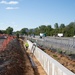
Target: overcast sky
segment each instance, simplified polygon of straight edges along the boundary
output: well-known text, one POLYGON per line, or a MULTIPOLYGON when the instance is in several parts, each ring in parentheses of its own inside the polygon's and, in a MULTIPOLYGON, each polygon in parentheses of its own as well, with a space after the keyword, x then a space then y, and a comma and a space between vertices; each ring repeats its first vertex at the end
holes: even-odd
POLYGON ((21 30, 23 28, 35 28, 40 26, 41 25, 52 25, 50 26, 54 27, 54 24, 57 23, 60 25, 62 23, 66 24, 66 25, 70 23, 71 22, 75 21, 75 0, 0 0, 0 30, 4 30, 5 29, 9 26, 14 28, 14 31, 21 30))

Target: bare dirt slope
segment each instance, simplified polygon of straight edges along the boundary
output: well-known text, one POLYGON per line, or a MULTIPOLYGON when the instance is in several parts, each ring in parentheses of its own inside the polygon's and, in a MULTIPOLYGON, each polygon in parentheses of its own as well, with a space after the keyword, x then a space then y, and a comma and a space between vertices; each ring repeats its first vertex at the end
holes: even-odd
POLYGON ((21 42, 24 40, 20 41, 20 43, 23 53, 24 51, 25 64, 25 68, 24 72, 25 70, 25 75, 48 75, 46 73, 39 62, 35 57, 34 54, 32 57, 32 53, 31 55, 30 50, 25 50, 24 45, 23 47, 24 42, 21 42), (31 57, 31 58, 35 64, 37 66, 33 67, 32 65, 29 57, 31 57))
POLYGON ((6 48, 5 50, 0 52, 0 75, 34 75, 34 72, 30 62, 26 53, 24 50, 22 43, 22 42, 16 39, 14 39, 11 41, 10 42, 6 48))
POLYGON ((34 70, 35 75, 47 75, 45 71, 39 62, 35 57, 35 56, 30 53, 30 50, 28 50, 27 53, 30 57, 31 56, 32 59, 36 66, 36 67, 33 68, 34 70))
POLYGON ((25 65, 24 71, 24 75, 35 75, 34 72, 34 71, 31 64, 26 52, 24 46, 23 47, 23 42, 21 40, 20 43, 23 53, 24 52, 25 63, 24 67, 25 65))

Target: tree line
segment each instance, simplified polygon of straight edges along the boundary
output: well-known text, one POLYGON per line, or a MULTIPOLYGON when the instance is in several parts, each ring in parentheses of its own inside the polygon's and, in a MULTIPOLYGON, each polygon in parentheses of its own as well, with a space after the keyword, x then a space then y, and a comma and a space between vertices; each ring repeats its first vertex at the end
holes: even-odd
POLYGON ((24 28, 23 28, 19 31, 13 32, 13 28, 11 27, 9 27, 5 30, 0 30, 0 33, 3 33, 11 35, 14 34, 18 34, 22 35, 26 34, 24 35, 29 35, 33 34, 38 35, 41 33, 44 33, 48 36, 57 36, 58 33, 63 33, 65 37, 73 37, 75 34, 75 22, 72 22, 67 25, 63 24, 63 23, 59 25, 60 24, 56 23, 55 22, 54 27, 53 29, 51 25, 47 25, 46 27, 46 25, 42 25, 38 27, 32 29, 24 28))

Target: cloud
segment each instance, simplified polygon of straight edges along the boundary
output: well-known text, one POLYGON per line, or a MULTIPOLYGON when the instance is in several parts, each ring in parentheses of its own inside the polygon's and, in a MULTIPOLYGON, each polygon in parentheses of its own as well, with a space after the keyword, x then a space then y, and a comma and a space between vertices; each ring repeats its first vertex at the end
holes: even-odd
POLYGON ((5 9, 10 10, 15 10, 20 8, 18 7, 8 7, 5 9))
POLYGON ((0 3, 3 4, 15 5, 19 3, 18 1, 9 1, 9 2, 2 0, 0 3))
POLYGON ((1 1, 0 3, 3 4, 7 4, 7 2, 5 1, 1 1))
POLYGON ((16 1, 12 1, 8 2, 8 4, 18 4, 20 2, 16 1))

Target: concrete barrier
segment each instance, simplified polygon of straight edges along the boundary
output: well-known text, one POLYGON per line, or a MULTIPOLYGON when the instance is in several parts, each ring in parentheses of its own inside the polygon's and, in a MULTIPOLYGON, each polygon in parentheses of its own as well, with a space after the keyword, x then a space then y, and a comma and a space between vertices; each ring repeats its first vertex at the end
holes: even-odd
MULTIPOLYGON (((46 71, 47 75, 75 75, 74 73, 73 73, 62 65, 51 57, 39 48, 37 47, 36 46, 34 53, 35 56, 38 60, 44 69, 46 71)), ((31 50, 33 44, 28 40, 27 42, 29 43, 29 49, 31 50)))

